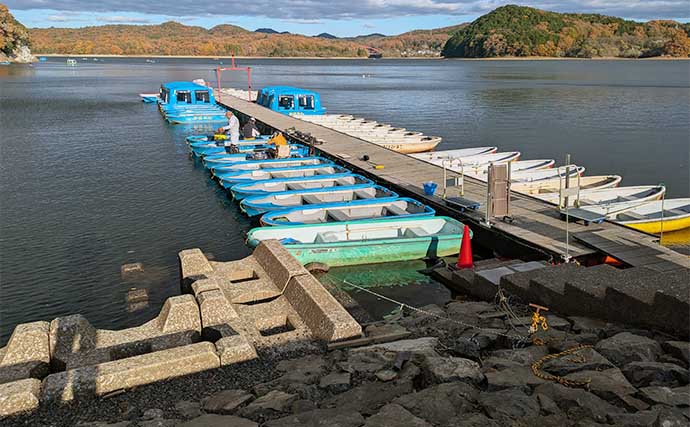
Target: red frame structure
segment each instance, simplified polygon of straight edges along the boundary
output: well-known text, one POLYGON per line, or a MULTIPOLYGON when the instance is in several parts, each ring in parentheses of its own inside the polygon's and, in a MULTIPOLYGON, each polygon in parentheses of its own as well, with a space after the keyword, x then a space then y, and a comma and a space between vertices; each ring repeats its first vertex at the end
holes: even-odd
POLYGON ((247 75, 248 85, 248 99, 251 103, 251 67, 237 67, 235 63, 235 58, 233 54, 231 61, 231 67, 222 67, 218 66, 216 69, 217 83, 217 92, 216 96, 220 102, 222 100, 221 85, 221 75, 223 71, 246 71, 247 75))

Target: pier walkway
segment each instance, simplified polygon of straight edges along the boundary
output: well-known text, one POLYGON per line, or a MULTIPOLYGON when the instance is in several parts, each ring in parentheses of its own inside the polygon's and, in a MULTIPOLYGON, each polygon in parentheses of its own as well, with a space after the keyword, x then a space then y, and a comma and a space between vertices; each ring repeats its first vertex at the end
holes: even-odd
MULTIPOLYGON (((223 93, 219 102, 242 115, 255 117, 257 121, 282 132, 292 128, 324 141, 316 148, 349 168, 397 191, 405 192, 437 209, 441 213, 445 212, 464 221, 472 223, 474 232, 489 232, 511 241, 519 243, 552 256, 558 261, 566 256, 566 222, 562 220, 554 205, 526 195, 512 193, 511 202, 512 223, 498 221, 489 228, 482 224, 487 190, 486 183, 468 177, 464 177, 464 197, 481 203, 482 207, 477 211, 462 211, 448 206, 442 198, 424 195, 422 184, 428 181, 443 182, 443 168, 317 124, 311 123, 273 111, 251 102, 223 93), (384 169, 374 169, 375 164, 384 165, 384 169), (369 157, 368 161, 360 160, 365 154, 369 157)), ((690 258, 657 244, 655 237, 609 222, 586 225, 571 222, 569 226, 570 242, 567 252, 572 258, 602 253, 610 255, 634 267, 642 267, 661 272, 690 269, 690 258)), ((449 171, 448 178, 460 175, 449 171)))

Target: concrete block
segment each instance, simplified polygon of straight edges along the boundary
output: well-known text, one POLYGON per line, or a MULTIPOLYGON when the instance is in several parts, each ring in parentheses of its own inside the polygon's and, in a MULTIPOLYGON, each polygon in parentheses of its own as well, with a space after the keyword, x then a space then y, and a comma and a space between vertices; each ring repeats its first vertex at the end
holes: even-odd
POLYGON ((66 369, 68 365, 77 353, 86 353, 94 350, 97 345, 97 331, 84 316, 78 314, 57 318, 51 321, 49 334, 51 365, 57 371, 66 369))
POLYGON ((41 396, 41 402, 66 402, 82 397, 100 396, 114 391, 127 389, 138 386, 220 367, 220 360, 212 343, 206 342, 201 342, 195 344, 169 349, 92 366, 88 366, 49 375, 44 381, 41 396))
POLYGON ((475 272, 469 269, 463 270, 456 270, 451 273, 451 280, 448 286, 455 292, 458 293, 468 295, 474 295, 475 289, 475 280, 476 276, 475 272))
POLYGON ((654 326, 670 331, 685 337, 690 337, 690 292, 688 292, 688 283, 690 283, 690 273, 685 271, 664 273, 660 279, 656 281, 657 285, 652 309, 653 313, 651 319, 654 326))
POLYGON ((183 295, 174 297, 167 299, 161 312, 157 318, 161 332, 167 333, 192 330, 201 332, 201 321, 199 312, 199 308, 194 297, 190 295, 183 295))
POLYGON ((49 374, 50 368, 49 322, 33 322, 18 325, 14 330, 6 346, 0 350, 0 384, 28 378, 36 378, 40 379, 49 374))
POLYGON ((292 277, 284 293, 285 297, 293 307, 300 315, 311 331, 314 338, 329 341, 335 341, 359 337, 362 333, 362 328, 325 288, 312 276, 308 274, 292 277))
POLYGON ((140 273, 144 273, 144 267, 143 263, 131 263, 129 264, 125 264, 121 266, 121 277, 124 281, 135 277, 140 273))
POLYGON ((246 361, 254 359, 258 357, 254 347, 243 335, 233 335, 235 336, 226 337, 219 339, 215 344, 218 353, 220 357, 220 365, 222 366, 246 361))
POLYGON ((0 417, 15 415, 24 412, 32 411, 38 408, 39 404, 39 399, 41 388, 41 380, 30 378, 2 384, 0 384, 0 417))
POLYGON ((564 293, 565 283, 567 279, 579 273, 584 268, 574 264, 565 264, 537 270, 534 270, 535 275, 530 282, 530 292, 538 298, 540 304, 555 309, 564 299, 564 293))
POLYGON ((229 323, 229 321, 238 317, 238 315, 221 290, 213 290, 200 293, 197 297, 201 313, 202 327, 207 327, 216 325, 229 323))
POLYGON ((181 288, 182 293, 187 293, 191 290, 191 285, 194 281, 206 278, 214 270, 207 258, 199 248, 182 250, 178 255, 180 266, 181 288))
POLYGON ((253 252, 253 256, 259 264, 268 274, 270 278, 278 288, 282 289, 287 283, 290 277, 309 274, 307 270, 276 240, 262 241, 253 252))

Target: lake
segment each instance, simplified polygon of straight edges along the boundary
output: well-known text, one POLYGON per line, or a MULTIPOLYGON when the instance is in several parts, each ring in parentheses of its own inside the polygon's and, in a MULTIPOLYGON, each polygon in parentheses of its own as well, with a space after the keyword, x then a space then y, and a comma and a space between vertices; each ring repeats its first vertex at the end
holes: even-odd
MULTIPOLYGON (((4 343, 16 324, 76 313, 84 314, 96 327, 115 329, 138 325, 156 315, 165 299, 179 292, 177 254, 181 249, 198 247, 221 260, 241 258, 250 253, 244 243, 245 234, 252 226, 199 165, 188 158, 184 136, 209 129, 166 125, 155 107, 139 102, 138 92, 156 92, 160 82, 201 78, 214 82, 216 61, 203 59, 162 59, 151 65, 143 58, 78 61, 77 67, 66 67, 64 58, 52 58, 32 66, 0 66, 0 341, 4 343), (124 294, 132 286, 148 288, 150 299, 148 308, 129 313, 124 294), (144 263, 143 281, 132 283, 120 278, 121 265, 134 262, 144 263)), ((567 153, 591 175, 616 173, 624 176, 623 185, 667 184, 669 197, 689 197, 690 72, 687 61, 473 61, 449 60, 256 60, 240 60, 238 65, 251 65, 254 88, 275 84, 301 86, 319 91, 329 112, 350 113, 445 138, 439 149, 489 145, 522 152, 525 159, 552 158, 562 161, 567 153)), ((223 85, 241 87, 247 83, 244 74, 225 72, 223 85)), ((689 233, 670 236, 670 243, 687 252, 689 233)), ((435 286, 415 275, 415 264, 409 264, 413 286, 435 286)), ((414 296, 407 291, 400 297, 417 306, 414 296)), ((365 266, 358 271, 366 273, 376 270, 365 266)), ((403 273, 389 281, 411 276, 403 273)))

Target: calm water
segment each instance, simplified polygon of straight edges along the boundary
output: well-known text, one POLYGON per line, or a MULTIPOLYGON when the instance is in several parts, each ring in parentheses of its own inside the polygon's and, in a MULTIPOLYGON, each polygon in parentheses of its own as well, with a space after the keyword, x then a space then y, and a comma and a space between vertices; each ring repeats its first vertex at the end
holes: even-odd
MULTIPOLYGON (((162 81, 200 79, 213 80, 213 60, 164 60, 148 65, 142 59, 81 63, 73 69, 56 59, 30 67, 0 66, 0 341, 5 341, 17 323, 80 312, 100 328, 120 328, 139 324, 157 314, 163 300, 178 292, 177 251, 197 246, 223 260, 247 256, 243 235, 252 226, 199 166, 188 159, 183 136, 202 130, 165 125, 155 108, 138 101, 137 93, 155 91, 162 81), (125 303, 126 290, 132 286, 148 288, 150 296, 149 308, 130 314, 125 303), (120 266, 132 262, 143 262, 146 272, 143 282, 132 284, 120 279, 120 266)), ((317 89, 329 111, 351 113, 444 137, 443 149, 482 145, 498 145, 502 150, 522 150, 524 158, 563 158, 567 152, 591 174, 619 173, 627 185, 666 183, 671 197, 688 197, 690 94, 689 62, 673 61, 381 61, 244 60, 241 64, 253 66, 253 85, 286 84, 317 89)), ((225 73, 224 85, 243 86, 243 75, 225 73)), ((334 275, 351 277, 370 270, 366 268, 334 275)), ((429 290, 443 298, 441 289, 429 290)))

